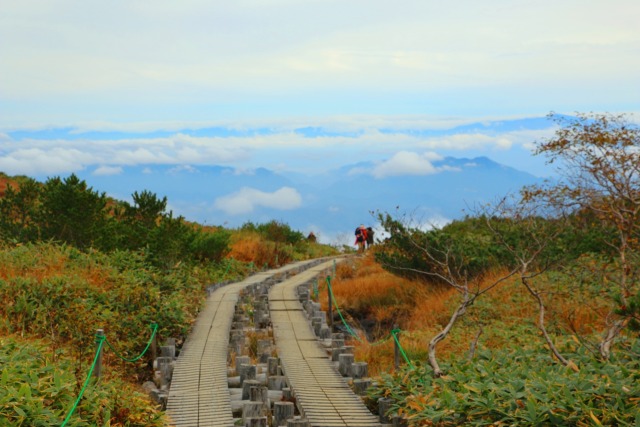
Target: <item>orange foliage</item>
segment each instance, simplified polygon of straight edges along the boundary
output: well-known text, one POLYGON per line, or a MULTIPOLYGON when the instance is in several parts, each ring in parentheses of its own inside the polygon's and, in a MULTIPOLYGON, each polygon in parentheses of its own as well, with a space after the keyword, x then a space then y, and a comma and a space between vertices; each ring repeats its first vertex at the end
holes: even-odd
MULTIPOLYGON (((401 344, 411 360, 425 360, 430 340, 447 324, 460 296, 453 288, 431 287, 423 282, 414 282, 395 276, 384 270, 376 263, 371 254, 338 264, 333 288, 336 299, 343 312, 348 312, 359 318, 375 324, 368 332, 375 342, 352 340, 350 344, 355 346, 355 359, 367 362, 372 376, 392 370, 394 362, 394 344, 389 334, 396 323, 402 331, 400 335, 401 344)), ((526 341, 539 334, 537 327, 538 305, 518 279, 514 277, 502 283, 480 298, 457 323, 448 337, 438 344, 438 356, 444 358, 450 354, 465 355, 482 324, 498 324, 498 328, 485 327, 480 339, 481 344, 494 349, 521 339, 526 341), (518 332, 509 333, 511 327, 529 330, 532 335, 525 337, 517 337, 518 332)), ((602 329, 607 307, 600 307, 578 302, 575 295, 545 292, 546 320, 548 325, 554 324, 567 331, 576 330, 581 334, 588 334, 602 329)), ((503 270, 485 276, 480 284, 481 288, 490 285, 505 275, 503 270)), ((551 284, 541 281, 535 284, 542 290, 551 284)), ((321 296, 320 300, 325 310, 327 304, 326 297, 321 296)))
POLYGON ((419 329, 427 325, 442 325, 448 322, 451 310, 451 300, 456 294, 455 290, 449 288, 447 289, 437 290, 429 292, 424 292, 424 297, 418 300, 412 310, 412 314, 406 326, 407 329, 419 329))
MULTIPOLYGON (((28 266, 18 263, 0 263, 0 279, 8 280, 17 277, 31 278, 39 282, 54 278, 67 277, 71 274, 75 277, 81 279, 91 285, 99 288, 108 289, 115 285, 110 279, 110 272, 102 266, 96 265, 89 265, 83 269, 75 269, 70 272, 68 264, 69 258, 63 253, 54 249, 54 247, 43 247, 42 251, 38 251, 36 256, 31 258, 28 266)), ((36 253, 32 250, 31 254, 36 253)))
POLYGON ((262 250, 263 242, 259 235, 255 234, 242 234, 233 238, 231 244, 231 249, 227 257, 235 259, 244 262, 249 262, 253 261, 257 264, 259 264, 258 258, 262 250))
POLYGON ((286 263, 290 261, 290 254, 287 253, 284 245, 267 240, 258 233, 250 232, 241 232, 233 234, 230 244, 230 251, 226 258, 232 258, 242 262, 253 263, 257 268, 268 267, 275 267, 286 263))
POLYGON ((18 189, 18 184, 14 181, 7 177, 1 176, 0 177, 0 197, 3 197, 5 194, 8 186, 11 185, 15 191, 18 189))

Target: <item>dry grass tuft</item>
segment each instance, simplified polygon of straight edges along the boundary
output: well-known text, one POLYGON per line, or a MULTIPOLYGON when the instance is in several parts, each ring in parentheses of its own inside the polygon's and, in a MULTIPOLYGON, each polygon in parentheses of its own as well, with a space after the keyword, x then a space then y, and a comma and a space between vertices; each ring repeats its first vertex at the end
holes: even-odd
POLYGON ((232 237, 231 244, 231 249, 228 255, 229 258, 233 258, 243 262, 249 262, 253 261, 258 264, 257 257, 262 252, 263 240, 257 233, 237 233, 232 237))
MULTIPOLYGON (((270 266, 275 266, 277 254, 277 249, 274 243, 266 240, 257 233, 249 231, 241 231, 233 235, 230 244, 230 251, 227 257, 235 259, 242 262, 253 262, 257 267, 270 266)), ((286 258, 280 261, 286 262, 286 258)))
MULTIPOLYGON (((394 276, 377 265, 371 255, 343 264, 338 270, 334 290, 338 304, 356 317, 373 322, 376 326, 367 328, 376 341, 372 343, 354 341, 356 359, 368 362, 370 374, 374 376, 392 370, 394 362, 393 340, 389 339, 392 326, 396 323, 402 331, 400 337, 401 345, 411 360, 426 360, 429 341, 447 324, 461 296, 452 288, 433 286, 423 282, 414 282, 394 276)), ((466 355, 479 330, 483 327, 483 332, 480 336, 479 345, 490 348, 529 343, 539 339, 539 332, 536 325, 538 313, 536 302, 517 278, 511 278, 478 299, 458 322, 448 337, 437 345, 438 357, 443 359, 452 354, 460 356, 466 355)), ((598 306, 593 302, 576 305, 576 295, 555 291, 541 278, 535 284, 537 289, 543 290, 547 311, 546 322, 548 328, 559 329, 569 333, 573 330, 586 335, 600 329, 606 313, 606 307, 598 306)), ((506 275, 506 271, 497 271, 486 275, 478 285, 482 287, 488 286, 506 275)))

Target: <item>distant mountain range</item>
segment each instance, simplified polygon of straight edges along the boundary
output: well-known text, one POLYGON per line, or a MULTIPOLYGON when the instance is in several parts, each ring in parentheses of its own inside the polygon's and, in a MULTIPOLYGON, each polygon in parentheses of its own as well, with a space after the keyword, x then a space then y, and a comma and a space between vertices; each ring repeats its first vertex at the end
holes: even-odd
POLYGON ((239 226, 248 221, 259 223, 274 219, 289 224, 292 228, 305 232, 314 231, 324 242, 349 241, 354 228, 360 224, 375 226, 375 219, 371 212, 405 213, 418 222, 440 223, 463 216, 465 210, 478 204, 492 201, 509 193, 517 192, 522 186, 541 182, 541 178, 497 163, 485 157, 469 158, 448 158, 432 161, 433 170, 423 174, 378 176, 370 172, 377 166, 372 162, 363 162, 346 166, 317 175, 281 174, 264 168, 248 171, 219 166, 161 166, 157 165, 125 167, 120 175, 97 176, 87 171, 77 174, 97 191, 104 191, 117 199, 128 200, 134 191, 150 190, 160 196, 167 196, 170 208, 187 219, 212 225, 239 226))

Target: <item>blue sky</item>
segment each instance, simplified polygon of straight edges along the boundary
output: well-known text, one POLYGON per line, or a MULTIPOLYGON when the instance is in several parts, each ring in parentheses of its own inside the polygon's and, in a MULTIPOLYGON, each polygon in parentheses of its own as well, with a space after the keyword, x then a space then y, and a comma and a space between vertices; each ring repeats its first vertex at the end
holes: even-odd
POLYGON ((316 172, 365 159, 384 163, 383 171, 413 173, 435 156, 472 157, 482 155, 537 175, 549 175, 542 160, 530 157, 532 142, 551 135, 552 129, 538 120, 550 112, 640 112, 640 3, 636 0, 457 0, 448 2, 431 0, 237 0, 231 1, 189 0, 176 1, 0 0, 0 171, 42 177, 82 171, 101 176, 122 174, 131 165, 223 165, 245 170, 263 166, 274 170, 316 172))

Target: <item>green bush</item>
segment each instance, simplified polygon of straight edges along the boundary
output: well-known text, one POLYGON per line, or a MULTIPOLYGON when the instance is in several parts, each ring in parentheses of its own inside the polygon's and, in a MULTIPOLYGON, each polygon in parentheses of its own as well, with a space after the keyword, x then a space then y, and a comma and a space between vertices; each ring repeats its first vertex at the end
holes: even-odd
MULTIPOLYGON (((52 350, 47 344, 36 341, 27 342, 12 337, 0 337, 0 426, 47 427, 60 426, 73 406, 87 376, 91 360, 87 359, 87 363, 80 365, 70 359, 61 351, 52 350)), ((105 375, 99 383, 91 381, 78 406, 66 425, 70 427, 122 425, 142 427, 165 426, 161 412, 142 394, 116 377, 105 375)))
POLYGON ((196 259, 203 261, 221 262, 224 257, 230 252, 230 245, 231 233, 227 230, 219 229, 214 232, 196 231, 193 239, 190 244, 190 251, 196 259))
POLYGON ((242 230, 251 231, 256 231, 268 240, 278 243, 283 243, 294 244, 304 239, 304 235, 298 231, 292 230, 289 225, 275 220, 266 223, 258 224, 257 225, 250 222, 245 223, 241 228, 242 230))
MULTIPOLYGON (((370 391, 369 398, 373 406, 379 397, 388 397, 394 400, 393 411, 409 419, 412 425, 429 425, 448 426, 465 425, 474 426, 507 425, 511 426, 552 425, 572 426, 579 425, 609 425, 632 426, 640 425, 640 360, 636 357, 623 357, 609 363, 600 363, 589 354, 577 353, 571 356, 581 369, 577 372, 552 361, 546 352, 522 348, 514 350, 483 351, 473 360, 451 360, 452 369, 446 376, 433 379, 429 368, 421 366, 382 377, 377 387, 370 391)), ((640 351, 640 344, 636 342, 634 352, 640 351)))
MULTIPOLYGON (((381 224, 390 237, 376 248, 375 258, 383 267, 396 274, 412 279, 424 280, 430 283, 439 283, 439 277, 452 275, 458 280, 481 275, 492 269, 513 264, 511 256, 499 243, 495 236, 487 226, 485 218, 469 218, 459 221, 454 221, 445 227, 423 230, 409 226, 387 214, 379 216, 381 224)), ((509 226, 508 222, 503 222, 504 227, 509 226)), ((514 239, 517 234, 512 232, 514 239)))
POLYGON ((139 352, 140 345, 148 340, 150 323, 158 323, 161 337, 184 337, 205 298, 203 290, 207 283, 198 282, 191 274, 191 267, 187 266, 162 273, 135 253, 119 251, 106 255, 99 252, 85 253, 71 247, 48 244, 38 244, 0 250, 0 261, 7 277, 0 280, 0 331, 38 337, 46 337, 58 343, 84 348, 92 341, 96 329, 103 328, 110 339, 126 354, 139 352))

